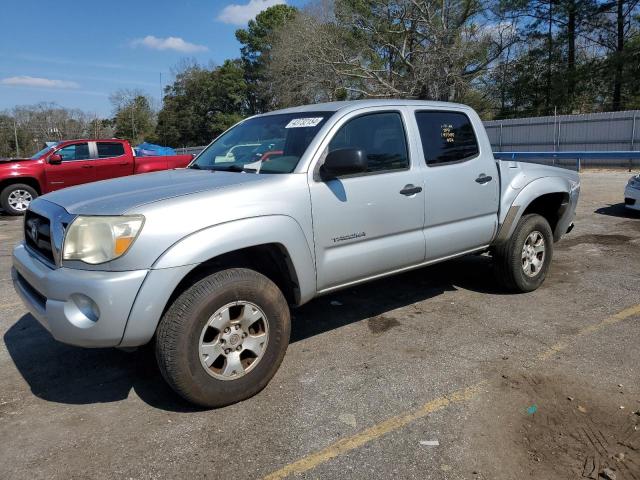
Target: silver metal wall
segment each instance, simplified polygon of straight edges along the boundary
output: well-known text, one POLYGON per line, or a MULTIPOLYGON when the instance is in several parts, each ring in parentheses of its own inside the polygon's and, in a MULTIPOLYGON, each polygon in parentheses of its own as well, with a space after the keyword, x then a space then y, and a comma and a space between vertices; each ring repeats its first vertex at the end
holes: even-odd
POLYGON ((494 151, 585 151, 640 150, 640 109, 631 111, 598 113, 579 115, 565 115, 490 121, 484 122, 494 151))

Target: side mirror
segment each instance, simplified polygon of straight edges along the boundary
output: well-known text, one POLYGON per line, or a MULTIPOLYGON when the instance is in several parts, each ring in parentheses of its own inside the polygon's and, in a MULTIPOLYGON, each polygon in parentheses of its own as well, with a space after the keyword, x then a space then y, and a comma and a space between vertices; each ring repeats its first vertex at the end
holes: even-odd
POLYGON ((62 163, 62 156, 59 154, 52 154, 49 158, 49 164, 54 165, 58 165, 62 163))
POLYGON ((358 173, 366 172, 368 167, 368 163, 366 155, 363 150, 348 148, 331 151, 327 156, 319 171, 320 175, 323 180, 329 180, 340 176, 358 173))

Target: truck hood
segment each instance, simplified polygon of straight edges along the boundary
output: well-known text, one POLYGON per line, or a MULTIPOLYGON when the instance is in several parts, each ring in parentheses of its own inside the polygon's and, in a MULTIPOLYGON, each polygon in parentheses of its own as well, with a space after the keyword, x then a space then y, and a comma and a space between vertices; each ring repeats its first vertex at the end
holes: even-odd
POLYGON ((73 214, 108 215, 120 215, 136 207, 170 198, 264 180, 269 175, 188 169, 177 169, 137 175, 92 183, 64 189, 39 197, 43 199, 61 206, 73 214))

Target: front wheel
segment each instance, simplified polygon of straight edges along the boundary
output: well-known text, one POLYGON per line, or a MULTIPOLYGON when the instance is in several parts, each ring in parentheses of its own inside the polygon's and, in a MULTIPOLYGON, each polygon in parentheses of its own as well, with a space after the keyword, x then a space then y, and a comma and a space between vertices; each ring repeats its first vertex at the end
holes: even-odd
POLYGON ((282 293, 271 280, 257 272, 246 269, 229 269, 214 273, 193 285, 178 297, 164 315, 158 328, 156 339, 156 357, 164 378, 175 391, 190 402, 207 407, 221 407, 249 398, 264 388, 279 368, 287 349, 290 333, 290 317, 288 305, 282 293))
POLYGON ((494 249, 494 263, 498 279, 510 290, 518 292, 529 292, 537 289, 543 282, 547 274, 553 256, 553 237, 550 225, 545 218, 537 214, 527 214, 521 218, 509 240, 494 249))
POLYGON ((23 215, 27 209, 31 201, 33 201, 38 195, 37 191, 29 185, 16 183, 5 187, 0 193, 0 205, 7 214, 16 216, 17 215, 23 215))

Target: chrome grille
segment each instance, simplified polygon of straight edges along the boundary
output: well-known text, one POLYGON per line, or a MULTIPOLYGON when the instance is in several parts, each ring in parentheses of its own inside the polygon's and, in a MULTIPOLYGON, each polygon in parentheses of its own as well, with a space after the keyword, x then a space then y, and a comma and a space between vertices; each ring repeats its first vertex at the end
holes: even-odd
POLYGON ((25 213, 25 220, 24 224, 25 232, 25 239, 26 245, 39 254, 52 264, 55 264, 55 259, 53 253, 53 248, 51 238, 51 227, 49 219, 30 210, 25 213))

